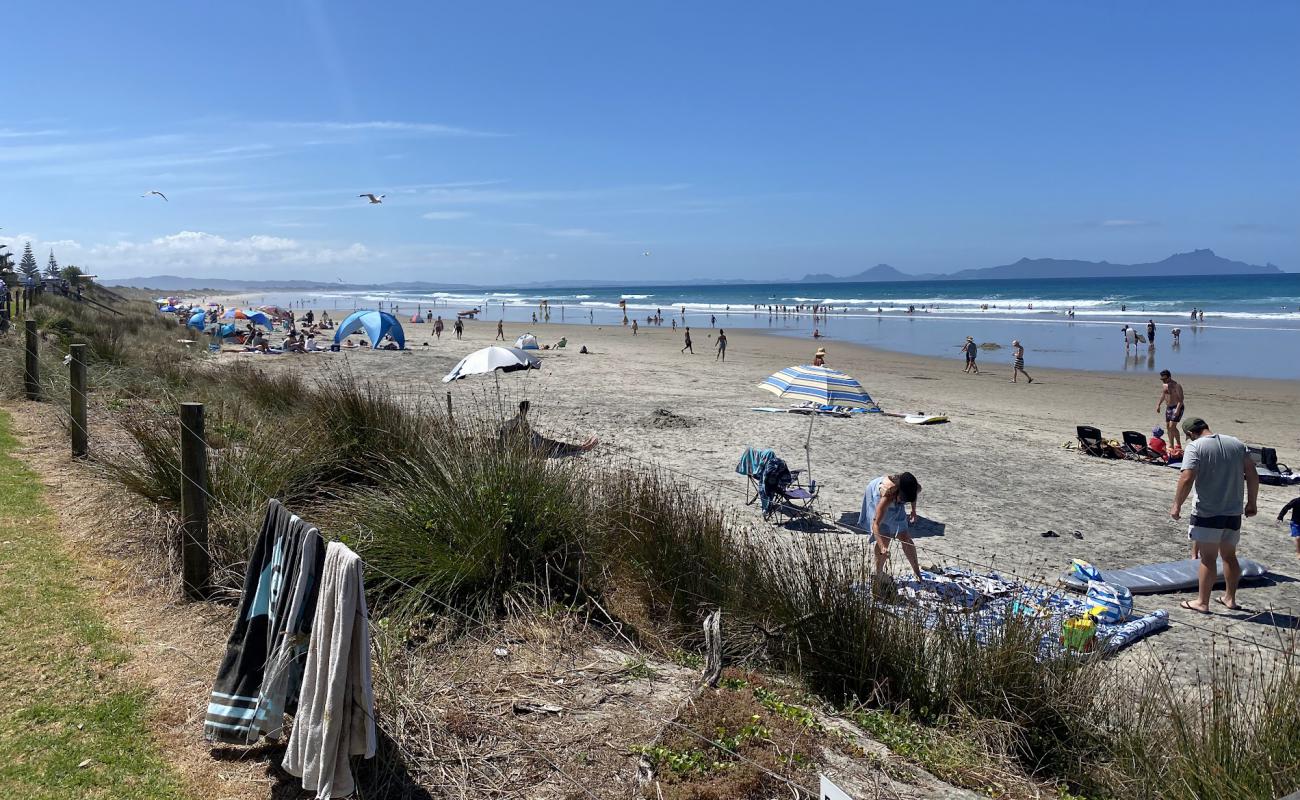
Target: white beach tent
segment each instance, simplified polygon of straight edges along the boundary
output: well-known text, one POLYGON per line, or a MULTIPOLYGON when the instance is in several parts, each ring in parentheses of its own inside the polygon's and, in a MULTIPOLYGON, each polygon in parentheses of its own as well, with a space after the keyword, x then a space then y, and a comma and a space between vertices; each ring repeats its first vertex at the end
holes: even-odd
POLYGON ((514 346, 519 349, 524 350, 538 350, 540 349, 537 337, 531 333, 524 333, 517 338, 514 346))

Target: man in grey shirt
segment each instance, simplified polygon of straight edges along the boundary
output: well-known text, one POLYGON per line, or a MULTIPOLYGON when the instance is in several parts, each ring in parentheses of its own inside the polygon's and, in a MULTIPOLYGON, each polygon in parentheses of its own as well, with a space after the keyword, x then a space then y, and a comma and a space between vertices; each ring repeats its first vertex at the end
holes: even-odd
POLYGON ((1240 610, 1235 598, 1241 572, 1236 552, 1240 536, 1242 516, 1251 517, 1257 513, 1258 473, 1245 445, 1233 437, 1214 434, 1203 419, 1195 416, 1183 422, 1183 429, 1188 441, 1182 463, 1182 469, 1170 514, 1174 520, 1180 519, 1182 507, 1194 487, 1195 496, 1188 532, 1195 556, 1199 556, 1199 594, 1196 604, 1186 600, 1180 604, 1183 608, 1203 614, 1209 614, 1211 590, 1217 581, 1217 562, 1221 556, 1224 572, 1225 592, 1216 602, 1231 610, 1240 610))

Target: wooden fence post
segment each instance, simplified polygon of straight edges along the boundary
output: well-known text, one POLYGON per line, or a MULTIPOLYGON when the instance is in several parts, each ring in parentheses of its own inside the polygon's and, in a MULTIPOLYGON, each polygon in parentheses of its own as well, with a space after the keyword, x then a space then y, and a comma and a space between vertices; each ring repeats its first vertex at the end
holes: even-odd
POLYGON ((86 393, 87 389, 85 351, 87 345, 79 343, 70 345, 70 370, 71 412, 72 419, 71 430, 71 448, 73 458, 85 457, 88 452, 87 401, 86 393))
POLYGON ((25 362, 24 379, 25 393, 28 400, 40 400, 38 350, 37 321, 28 319, 25 323, 25 362))
POLYGON ((451 420, 453 416, 452 405, 452 395, 450 391, 446 392, 446 396, 447 412, 449 420, 451 420))
POLYGON ((180 408, 182 485, 181 492, 182 574, 186 594, 191 599, 201 599, 206 595, 210 577, 210 564, 208 552, 207 479, 207 456, 204 432, 204 406, 200 403, 182 403, 180 408))

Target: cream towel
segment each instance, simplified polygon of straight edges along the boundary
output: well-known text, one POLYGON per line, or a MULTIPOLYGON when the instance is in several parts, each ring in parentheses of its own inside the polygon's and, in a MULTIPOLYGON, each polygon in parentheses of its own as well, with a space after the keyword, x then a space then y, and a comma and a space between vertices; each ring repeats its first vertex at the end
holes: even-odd
POLYGON ((288 772, 302 779, 303 787, 320 798, 343 798, 354 792, 355 783, 348 759, 353 755, 375 756, 376 744, 370 662, 370 643, 361 559, 344 544, 332 541, 328 546, 323 567, 319 596, 312 628, 298 710, 282 764, 288 772))

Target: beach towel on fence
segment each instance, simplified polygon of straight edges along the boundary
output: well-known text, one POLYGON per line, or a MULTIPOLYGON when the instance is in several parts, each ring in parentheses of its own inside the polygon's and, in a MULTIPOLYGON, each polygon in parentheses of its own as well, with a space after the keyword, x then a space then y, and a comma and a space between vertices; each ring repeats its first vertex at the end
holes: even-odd
POLYGON ((288 535, 277 541, 272 560, 272 592, 268 618, 268 655, 254 718, 245 740, 251 744, 261 736, 275 739, 281 736, 285 715, 295 713, 301 687, 310 631, 314 616, 324 555, 324 543, 317 529, 292 516, 288 535))
POLYGON ((204 732, 206 739, 244 744, 255 714, 268 652, 269 610, 271 602, 272 562, 275 545, 289 530, 291 514, 272 498, 248 563, 240 604, 233 629, 228 640, 226 652, 215 679, 205 719, 204 732))
POLYGON ((351 755, 374 756, 376 745, 370 663, 370 643, 361 559, 345 545, 332 541, 327 548, 309 646, 299 706, 282 765, 289 773, 301 778, 305 791, 315 791, 318 798, 344 797, 354 792, 355 784, 349 761, 351 755))

